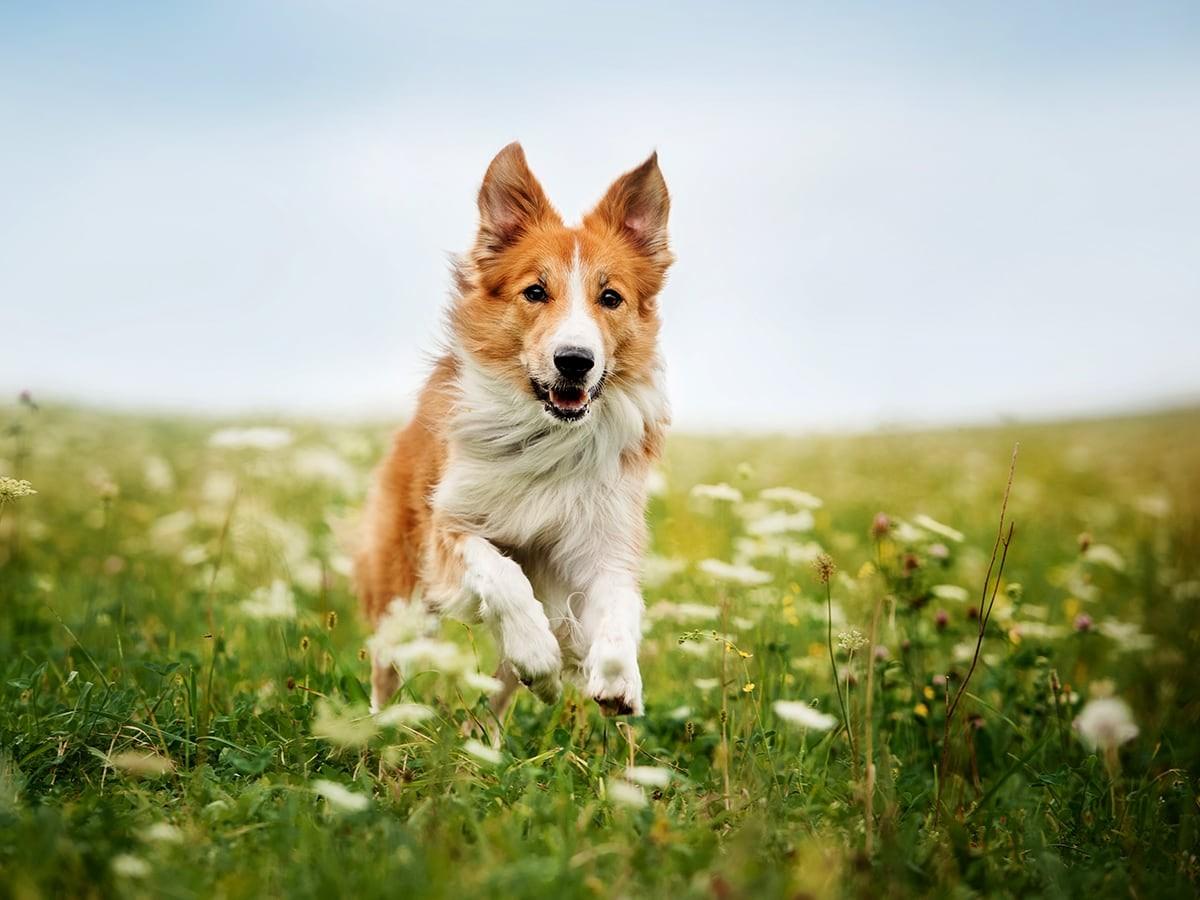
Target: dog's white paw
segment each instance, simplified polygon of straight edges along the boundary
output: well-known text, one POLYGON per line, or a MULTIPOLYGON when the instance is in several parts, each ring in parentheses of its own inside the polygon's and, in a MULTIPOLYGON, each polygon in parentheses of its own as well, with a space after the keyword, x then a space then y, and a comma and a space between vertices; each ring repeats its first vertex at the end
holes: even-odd
POLYGON ((584 666, 587 692, 599 705, 605 716, 630 715, 638 716, 643 714, 642 682, 637 660, 637 649, 633 640, 625 636, 600 636, 589 650, 584 666))
POLYGON ((555 703, 561 693, 561 675, 562 663, 560 646, 552 631, 544 614, 539 617, 530 614, 510 615, 501 625, 501 644, 504 657, 515 671, 519 680, 524 684, 540 699, 547 703, 555 703))

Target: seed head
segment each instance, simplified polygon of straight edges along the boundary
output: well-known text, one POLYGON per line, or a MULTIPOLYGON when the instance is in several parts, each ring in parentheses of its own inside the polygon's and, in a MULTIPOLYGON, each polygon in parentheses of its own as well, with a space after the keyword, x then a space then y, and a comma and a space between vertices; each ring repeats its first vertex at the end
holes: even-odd
POLYGON ((837 567, 831 556, 826 553, 821 553, 816 558, 812 564, 817 577, 820 582, 824 584, 828 584, 833 575, 837 571, 837 567))
POLYGON ((334 609, 328 612, 326 619, 326 628, 331 631, 336 627, 338 620, 337 612, 334 609))
POLYGON ((887 536, 892 527, 892 522, 889 516, 882 512, 878 512, 874 517, 870 529, 870 534, 873 539, 877 541, 882 539, 887 536))

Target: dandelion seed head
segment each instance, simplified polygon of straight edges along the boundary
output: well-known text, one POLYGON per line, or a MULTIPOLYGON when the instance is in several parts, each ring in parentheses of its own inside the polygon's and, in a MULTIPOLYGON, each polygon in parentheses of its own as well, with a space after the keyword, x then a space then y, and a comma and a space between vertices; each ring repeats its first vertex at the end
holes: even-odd
POLYGON ((1140 731, 1133 719, 1132 711, 1124 701, 1111 697, 1089 700, 1074 721, 1073 726, 1082 741, 1089 749, 1105 751, 1114 749, 1136 738, 1140 731))

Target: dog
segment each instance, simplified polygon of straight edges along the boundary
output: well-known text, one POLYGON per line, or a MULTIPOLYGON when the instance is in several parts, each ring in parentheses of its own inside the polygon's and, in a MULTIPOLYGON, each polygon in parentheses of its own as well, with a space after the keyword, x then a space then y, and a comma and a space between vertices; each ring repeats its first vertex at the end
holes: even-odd
MULTIPOLYGON (((661 453, 669 419, 659 338, 659 295, 673 259, 666 231, 670 202, 656 154, 617 179, 577 227, 566 226, 531 171, 521 146, 513 142, 492 159, 478 194, 479 228, 472 250, 455 261, 446 344, 421 392, 413 419, 397 434, 369 493, 354 574, 367 621, 376 629, 392 603, 421 602, 438 615, 489 625, 502 658, 496 676, 503 686, 491 698, 498 723, 520 683, 547 704, 557 701, 565 677, 596 700, 605 716, 644 714, 638 655, 644 604, 638 581, 646 536, 646 479, 661 453)), ((376 711, 389 701, 400 681, 391 663, 372 656, 372 706, 376 711)))

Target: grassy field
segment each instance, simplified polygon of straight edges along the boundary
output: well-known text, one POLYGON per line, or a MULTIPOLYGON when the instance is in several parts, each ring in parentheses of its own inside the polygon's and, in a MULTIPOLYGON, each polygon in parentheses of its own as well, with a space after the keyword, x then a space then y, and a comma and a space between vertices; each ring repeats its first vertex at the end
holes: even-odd
POLYGON ((18 406, 1 409, 0 474, 28 480, 37 493, 8 500, 0 519, 0 896, 742 897, 968 895, 1192 897, 1200 890, 1200 613, 1200 411, 1117 420, 851 437, 673 438, 649 509, 654 540, 646 574, 645 717, 609 720, 570 688, 554 708, 521 695, 506 723, 499 752, 463 733, 483 715, 495 648, 482 630, 444 622, 436 641, 414 646, 402 703, 374 719, 365 713, 366 635, 356 611, 341 541, 388 431, 313 423, 221 423, 18 406), (947 732, 945 719, 975 655, 980 603, 1015 440, 1021 444, 1008 513, 1016 528, 978 662, 947 732), (824 552, 838 567, 825 586, 813 564, 824 552))

